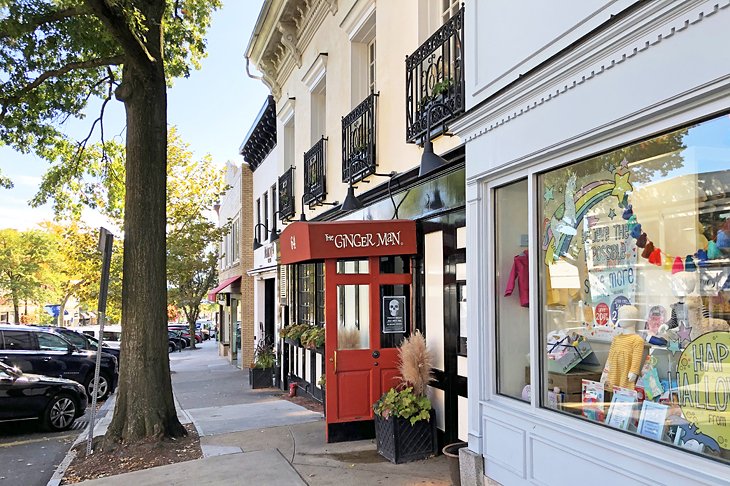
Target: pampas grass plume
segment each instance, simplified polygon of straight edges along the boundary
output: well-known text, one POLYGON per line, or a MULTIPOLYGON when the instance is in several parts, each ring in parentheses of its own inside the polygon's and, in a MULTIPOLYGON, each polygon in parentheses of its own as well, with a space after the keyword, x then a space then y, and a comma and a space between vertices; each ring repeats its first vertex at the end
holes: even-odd
POLYGON ((426 346, 426 342, 424 337, 417 329, 410 337, 406 337, 399 348, 399 358, 398 367, 403 384, 407 386, 413 386, 413 390, 416 395, 421 396, 425 395, 426 391, 426 386, 433 380, 432 369, 433 362, 432 357, 426 346))

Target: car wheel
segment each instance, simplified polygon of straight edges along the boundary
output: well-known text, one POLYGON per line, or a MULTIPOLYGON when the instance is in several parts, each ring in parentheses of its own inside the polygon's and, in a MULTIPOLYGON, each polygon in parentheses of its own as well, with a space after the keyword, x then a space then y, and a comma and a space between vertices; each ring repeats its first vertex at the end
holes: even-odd
POLYGON ((73 399, 69 395, 62 394, 56 396, 49 402, 44 415, 44 423, 47 429, 54 431, 61 431, 66 430, 71 427, 76 417, 76 412, 77 406, 73 399))
MULTIPOLYGON (((104 372, 100 372, 99 379, 98 391, 97 396, 97 400, 105 400, 111 392, 110 381, 109 377, 104 372)), ((91 400, 93 389, 93 373, 90 373, 90 376, 85 385, 89 399, 89 403, 91 400)))
POLYGON ((168 353, 171 353, 175 351, 175 346, 172 342, 168 342, 168 353))

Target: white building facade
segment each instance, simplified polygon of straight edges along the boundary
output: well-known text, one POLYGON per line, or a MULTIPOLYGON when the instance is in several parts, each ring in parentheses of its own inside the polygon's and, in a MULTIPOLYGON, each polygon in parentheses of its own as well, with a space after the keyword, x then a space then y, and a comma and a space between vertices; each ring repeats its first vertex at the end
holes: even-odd
POLYGON ((728 315, 730 259, 728 212, 730 194, 730 1, 672 1, 496 2, 466 1, 466 114, 451 127, 466 143, 467 269, 469 449, 483 464, 484 477, 506 484, 727 484, 730 480, 730 372, 728 315))

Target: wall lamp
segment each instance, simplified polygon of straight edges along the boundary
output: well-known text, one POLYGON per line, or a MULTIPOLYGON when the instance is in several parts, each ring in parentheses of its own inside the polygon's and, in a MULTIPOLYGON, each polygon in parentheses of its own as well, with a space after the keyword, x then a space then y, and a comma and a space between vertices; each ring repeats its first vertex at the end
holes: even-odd
MULTIPOLYGON (((257 223, 254 227, 254 234, 255 234, 253 242, 253 250, 255 251, 263 246, 261 242, 260 242, 256 233, 258 227, 261 226, 265 229, 265 235, 270 232, 267 226, 263 223, 257 223)), ((275 241, 278 237, 278 233, 275 239, 273 236, 275 233, 275 222, 272 228, 273 233, 271 241, 275 241)))
POLYGON ((439 107, 444 108, 450 112, 451 116, 455 116, 453 109, 443 102, 430 102, 427 111, 427 124, 426 139, 423 146, 423 151, 420 164, 419 173, 419 177, 422 177, 430 173, 447 164, 447 161, 434 153, 431 139, 432 121, 431 115, 434 108, 439 107))
MULTIPOLYGON (((300 222, 306 222, 307 220, 304 208, 305 208, 304 198, 308 195, 306 193, 302 195, 301 202, 301 211, 300 222)), ((335 206, 339 205, 339 201, 329 202, 319 201, 314 204, 316 205, 335 206)), ((308 204, 311 210, 312 204, 308 204)))
MULTIPOLYGON (((350 181, 347 194, 340 208, 341 211, 351 211, 359 209, 363 207, 362 203, 354 192, 354 187, 350 181)), ((391 184, 394 177, 398 175, 397 171, 393 171, 387 174, 383 173, 372 173, 371 175, 382 177, 389 177, 388 186, 388 193, 394 207, 394 216, 397 220, 397 210, 398 208, 393 197, 391 184)), ((350 163, 350 170, 352 166, 352 160, 350 163)), ((369 181, 361 181, 365 183, 369 181)))

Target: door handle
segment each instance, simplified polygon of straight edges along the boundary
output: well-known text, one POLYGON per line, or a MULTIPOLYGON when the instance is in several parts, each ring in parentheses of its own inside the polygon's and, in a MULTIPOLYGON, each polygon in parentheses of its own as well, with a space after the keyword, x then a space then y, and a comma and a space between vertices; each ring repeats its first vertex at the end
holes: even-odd
POLYGON ((48 357, 47 357, 43 358, 44 363, 45 362, 47 362, 51 361, 52 358, 48 357))
POLYGON ((337 352, 335 349, 333 357, 329 358, 329 361, 333 363, 334 367, 334 373, 337 373, 337 352))

